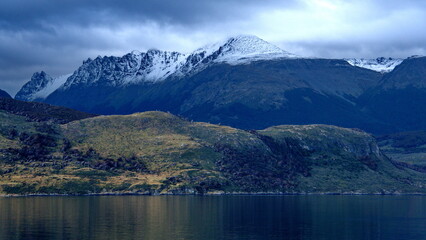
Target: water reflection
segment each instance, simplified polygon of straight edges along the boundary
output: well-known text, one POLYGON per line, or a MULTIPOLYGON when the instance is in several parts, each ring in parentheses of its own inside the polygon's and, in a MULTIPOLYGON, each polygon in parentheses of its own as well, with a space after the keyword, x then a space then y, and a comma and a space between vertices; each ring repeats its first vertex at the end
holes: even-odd
POLYGON ((210 196, 206 197, 196 196, 101 196, 99 197, 39 197, 17 198, 0 198, 0 239, 426 239, 426 197, 420 196, 210 196))

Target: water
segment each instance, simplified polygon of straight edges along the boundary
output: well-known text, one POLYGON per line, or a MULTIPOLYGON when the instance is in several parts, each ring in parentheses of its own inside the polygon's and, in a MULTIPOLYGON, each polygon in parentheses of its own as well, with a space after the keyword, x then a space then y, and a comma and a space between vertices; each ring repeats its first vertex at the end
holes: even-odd
POLYGON ((426 196, 204 196, 99 196, 95 197, 46 197, 0 198, 0 240, 27 239, 160 239, 364 239, 426 239, 426 196))

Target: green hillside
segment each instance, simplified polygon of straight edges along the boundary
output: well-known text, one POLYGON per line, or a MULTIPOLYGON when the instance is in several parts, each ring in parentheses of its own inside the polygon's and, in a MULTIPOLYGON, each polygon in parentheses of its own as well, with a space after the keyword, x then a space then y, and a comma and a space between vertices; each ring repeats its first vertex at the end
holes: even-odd
POLYGON ((232 193, 236 192, 313 193, 403 193, 424 192, 425 175, 410 169, 394 165, 378 148, 374 138, 365 132, 325 125, 285 126, 272 127, 261 131, 246 131, 224 126, 189 121, 165 112, 146 112, 123 116, 102 116, 74 121, 61 125, 51 122, 30 122, 27 118, 2 111, 0 117, 0 193, 5 194, 77 194, 100 193, 164 193, 232 193))

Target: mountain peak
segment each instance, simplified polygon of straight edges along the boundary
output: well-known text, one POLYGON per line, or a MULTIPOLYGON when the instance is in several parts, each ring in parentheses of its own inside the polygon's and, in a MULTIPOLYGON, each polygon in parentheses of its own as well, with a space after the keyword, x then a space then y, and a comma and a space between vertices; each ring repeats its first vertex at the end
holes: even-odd
POLYGON ((248 55, 253 54, 257 54, 280 53, 286 53, 285 51, 274 45, 256 36, 252 35, 239 35, 234 37, 230 37, 222 47, 228 47, 229 51, 230 50, 238 51, 239 53, 248 55))
POLYGON ((53 81, 53 78, 43 71, 40 72, 35 72, 32 76, 30 81, 26 83, 16 95, 15 98, 19 100, 27 101, 31 101, 37 98, 33 95, 46 87, 47 85, 53 81))
POLYGON ((142 53, 141 52, 137 50, 135 50, 131 51, 131 54, 134 55, 141 55, 142 53))
POLYGON ((45 81, 51 78, 46 72, 42 71, 38 72, 35 72, 32 77, 31 79, 37 81, 45 81))
POLYGON ((262 60, 270 60, 282 58, 293 58, 297 56, 295 55, 283 50, 276 46, 254 35, 238 35, 230 37, 224 41, 197 49, 192 55, 197 54, 202 58, 205 58, 211 60, 208 62, 215 62, 232 64, 233 65, 249 63, 253 61, 262 60))
POLYGON ((53 78, 43 71, 34 73, 30 81, 26 83, 16 95, 14 99, 25 101, 32 101, 38 99, 44 99, 54 91, 60 87, 64 84, 66 80, 71 74, 65 75, 55 78, 53 78))

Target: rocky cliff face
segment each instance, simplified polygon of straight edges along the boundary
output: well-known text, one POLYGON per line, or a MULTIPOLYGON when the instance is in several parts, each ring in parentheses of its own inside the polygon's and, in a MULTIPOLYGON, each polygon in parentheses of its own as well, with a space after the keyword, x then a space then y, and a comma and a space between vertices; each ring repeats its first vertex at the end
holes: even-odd
POLYGON ((135 51, 122 57, 98 57, 94 60, 88 59, 84 63, 67 81, 64 85, 64 90, 74 87, 82 86, 88 88, 98 86, 109 86, 118 87, 143 82, 152 82, 161 81, 173 74, 183 65, 185 55, 175 52, 167 52, 156 50, 149 50, 148 52, 142 53, 135 51))
POLYGON ((37 72, 33 74, 30 81, 24 85, 16 95, 15 97, 17 100, 30 101, 34 100, 37 98, 36 94, 47 87, 53 80, 54 79, 43 71, 40 72, 37 72))

